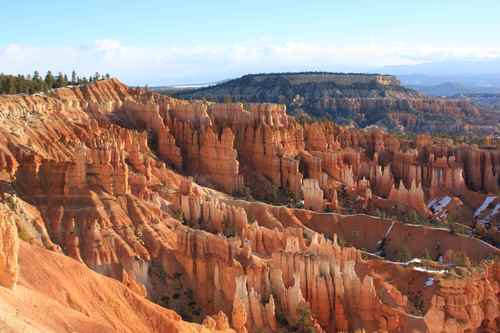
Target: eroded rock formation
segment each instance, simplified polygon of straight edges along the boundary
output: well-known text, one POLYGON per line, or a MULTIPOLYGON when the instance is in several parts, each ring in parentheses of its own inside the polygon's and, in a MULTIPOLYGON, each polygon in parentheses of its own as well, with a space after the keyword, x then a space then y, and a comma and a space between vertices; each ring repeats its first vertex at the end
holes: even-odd
MULTIPOLYGON (((207 332, 277 332, 304 324, 317 332, 497 332, 499 317, 499 262, 483 260, 497 256, 498 249, 482 241, 440 229, 360 214, 372 210, 415 212, 420 216, 442 219, 457 212, 470 219, 469 228, 480 228, 487 235, 497 235, 495 220, 499 215, 500 156, 498 150, 469 146, 435 145, 430 137, 420 136, 416 142, 401 140, 382 131, 347 128, 328 122, 300 123, 287 115, 284 105, 185 101, 127 87, 116 80, 104 80, 90 85, 58 89, 44 96, 0 96, 0 190, 6 211, 0 222, 0 285, 12 289, 19 271, 16 256, 19 252, 20 282, 13 292, 0 290, 0 306, 8 311, 18 305, 27 330, 72 331, 80 322, 82 331, 207 332), (58 316, 51 322, 29 309, 29 296, 36 294, 31 304, 47 309, 51 304, 66 317, 58 316), (264 204, 254 199, 278 202, 284 197, 292 207, 264 204), (189 324, 164 306, 178 312, 183 318, 200 324, 189 324), (428 261, 409 262, 413 258, 424 258, 428 261), (72 290, 80 278, 85 282, 72 290), (62 274, 54 267, 64 267, 62 274), (45 278, 36 277, 41 270, 45 278)), ((7 327, 17 329, 22 322, 0 316, 7 327)))

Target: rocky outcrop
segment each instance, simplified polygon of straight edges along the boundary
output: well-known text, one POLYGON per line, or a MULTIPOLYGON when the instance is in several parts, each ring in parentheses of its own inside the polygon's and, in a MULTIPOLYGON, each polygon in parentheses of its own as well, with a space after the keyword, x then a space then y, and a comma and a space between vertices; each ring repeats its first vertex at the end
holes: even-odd
POLYGON ((17 232, 17 227, 9 217, 4 215, 1 219, 0 224, 0 286, 8 288, 14 287, 17 281, 19 270, 18 262, 19 240, 17 232))
POLYGON ((305 179, 303 183, 302 189, 304 198, 304 208, 318 211, 322 211, 324 206, 323 192, 320 187, 318 181, 315 179, 305 179))
POLYGON ((68 332, 77 330, 79 332, 167 332, 177 333, 200 332, 220 332, 228 333, 235 332, 219 320, 213 328, 185 322, 175 312, 161 307, 136 294, 120 283, 92 271, 80 263, 61 255, 22 242, 19 250, 20 272, 20 282, 14 291, 0 290, 0 321, 2 329, 7 332, 29 331, 34 332, 68 332))
POLYGON ((499 304, 496 296, 499 292, 497 283, 491 283, 488 277, 497 274, 498 268, 496 263, 489 264, 484 267, 486 273, 473 272, 468 278, 443 278, 439 279, 439 293, 432 298, 429 310, 424 317, 430 331, 464 332, 469 331, 474 331, 497 332, 499 328, 498 323, 497 316, 499 304))
POLYGON ((286 104, 289 111, 295 114, 303 112, 315 116, 326 116, 343 121, 351 121, 362 127, 373 125, 394 129, 404 129, 412 131, 434 131, 455 132, 470 129, 469 123, 474 123, 480 114, 479 110, 467 100, 456 100, 426 97, 413 90, 401 86, 396 77, 385 75, 323 73, 283 73, 281 74, 265 74, 249 75, 212 86, 178 93, 177 96, 184 98, 205 99, 221 102, 229 97, 236 101, 265 103, 269 102, 286 104))
POLYGON ((16 198, 9 209, 14 219, 0 222, 2 253, 0 260, 1 285, 12 286, 16 274, 10 263, 16 224, 21 238, 20 281, 15 289, 1 291, 0 307, 16 305, 34 327, 63 332, 79 323, 82 331, 114 331, 231 332, 277 332, 304 324, 318 332, 357 331, 413 332, 495 330, 498 319, 498 264, 491 262, 477 269, 484 258, 497 256, 499 250, 484 242, 445 230, 360 214, 355 212, 416 212, 436 218, 457 212, 484 228, 485 236, 494 233, 491 222, 496 213, 499 159, 495 150, 445 143, 438 145, 423 135, 416 141, 399 139, 381 130, 360 130, 323 122, 301 123, 288 116, 283 105, 270 104, 185 101, 127 87, 113 79, 89 85, 55 90, 47 95, 0 97, 0 192, 3 198, 16 198), (31 304, 41 309, 54 308, 66 318, 55 316, 50 323, 27 305, 31 304), (171 311, 148 302, 152 300, 199 324, 188 324, 171 311), (426 257, 434 260, 405 262, 414 257, 426 257), (259 203, 260 195, 268 201, 282 206, 259 203), (437 214, 436 206, 447 206, 437 214))
POLYGON ((404 204, 414 209, 423 215, 427 215, 428 211, 424 199, 424 194, 421 187, 417 187, 415 184, 415 181, 412 181, 410 188, 406 189, 402 183, 400 183, 398 188, 393 186, 389 194, 388 199, 398 203, 404 204))
POLYGON ((200 165, 199 172, 202 174, 208 174, 213 181, 221 185, 225 192, 232 193, 239 191, 243 188, 243 177, 239 173, 239 163, 237 159, 237 152, 233 149, 234 141, 234 135, 229 127, 225 129, 219 139, 212 129, 208 128, 202 135, 201 139, 203 143, 200 150, 200 165))

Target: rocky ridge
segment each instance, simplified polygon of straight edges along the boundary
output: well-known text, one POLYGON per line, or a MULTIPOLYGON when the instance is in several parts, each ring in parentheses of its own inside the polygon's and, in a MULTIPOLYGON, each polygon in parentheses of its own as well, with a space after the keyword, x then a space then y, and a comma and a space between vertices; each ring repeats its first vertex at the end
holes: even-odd
MULTIPOLYGON (((108 286, 103 274, 120 282, 117 293, 133 295, 134 301, 117 304, 117 309, 153 332, 198 331, 276 332, 308 321, 315 331, 460 332, 476 331, 497 332, 500 264, 492 259, 499 249, 477 239, 426 226, 416 226, 362 214, 346 215, 347 208, 411 211, 421 216, 441 218, 459 212, 472 229, 481 226, 493 239, 498 233, 496 228, 500 159, 498 150, 464 146, 436 145, 429 136, 419 136, 416 142, 405 142, 379 130, 365 131, 345 128, 328 122, 301 124, 286 114, 284 105, 185 101, 127 87, 116 80, 104 80, 91 85, 58 89, 48 95, 0 97, 2 199, 13 218, 0 226, 3 247, 0 261, 2 286, 13 288, 18 274, 16 252, 19 256, 21 287, 26 279, 33 292, 45 287, 35 276, 23 277, 26 260, 36 252, 44 258, 36 261, 57 279, 57 270, 41 265, 47 258, 96 277, 95 288, 108 286), (307 210, 233 198, 277 198, 280 191, 303 202, 307 210), (415 257, 427 257, 434 260, 410 263, 394 261, 403 246, 415 257), (179 317, 153 304, 150 300, 180 313, 184 319, 199 321, 198 325, 182 322, 179 317), (139 320, 132 315, 135 301, 143 305, 145 317, 139 320), (470 260, 469 268, 459 262, 458 253, 470 260), (16 247, 16 228, 22 240, 20 250, 16 247), (436 206, 446 196, 451 201, 436 206), (77 259, 68 261, 61 254, 77 259)), ((44 293, 63 307, 85 314, 85 305, 73 306, 74 301, 62 301, 55 293, 44 293)), ((110 331, 121 331, 113 316, 103 321, 92 316, 87 321, 111 326, 110 331)), ((24 302, 21 295, 2 292, 2 303, 24 302)), ((47 323, 25 311, 25 318, 39 324, 38 329, 47 323)), ((116 295, 102 300, 104 308, 116 295)), ((69 331, 58 326, 52 331, 69 331)))
POLYGON ((212 86, 177 92, 176 96, 180 98, 203 99, 220 102, 229 100, 245 102, 269 102, 285 104, 290 113, 296 115, 309 115, 333 119, 338 122, 352 123, 360 127, 375 126, 401 131, 420 132, 445 132, 452 133, 468 131, 473 129, 472 123, 476 123, 480 113, 479 109, 466 99, 447 99, 424 96, 414 90, 401 86, 399 80, 389 75, 364 74, 320 73, 310 73, 288 73, 247 75, 212 86))

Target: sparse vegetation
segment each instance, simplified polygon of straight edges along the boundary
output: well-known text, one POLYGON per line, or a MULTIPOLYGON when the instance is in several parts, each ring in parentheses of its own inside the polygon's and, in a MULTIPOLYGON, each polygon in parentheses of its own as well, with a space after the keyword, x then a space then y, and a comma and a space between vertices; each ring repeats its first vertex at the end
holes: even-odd
POLYGON ((22 240, 28 242, 30 242, 33 238, 23 226, 18 226, 18 237, 22 240))
POLYGON ((160 263, 153 261, 150 267, 149 274, 154 285, 160 285, 158 294, 154 295, 157 297, 153 300, 160 305, 176 311, 184 320, 196 322, 201 322, 202 318, 204 314, 203 311, 196 301, 194 291, 191 289, 183 278, 184 274, 180 272, 176 272, 169 274, 167 274, 160 263))
POLYGON ((223 231, 223 233, 224 235, 229 238, 230 237, 235 237, 236 235, 236 229, 234 223, 230 223, 232 222, 227 218, 226 217, 222 223, 223 231))
POLYGON ((307 304, 301 304, 297 310, 297 314, 298 318, 295 324, 289 323, 284 314, 279 307, 276 310, 276 318, 278 323, 281 328, 280 333, 287 333, 291 332, 302 333, 314 333, 315 331, 314 326, 312 320, 312 314, 310 309, 307 304))
POLYGON ((394 255, 394 259, 397 261, 402 262, 406 262, 412 259, 413 257, 409 249, 406 245, 402 245, 397 251, 394 255))
POLYGON ((172 217, 180 221, 180 222, 184 224, 185 222, 183 213, 179 208, 178 210, 174 210, 172 213, 172 217))

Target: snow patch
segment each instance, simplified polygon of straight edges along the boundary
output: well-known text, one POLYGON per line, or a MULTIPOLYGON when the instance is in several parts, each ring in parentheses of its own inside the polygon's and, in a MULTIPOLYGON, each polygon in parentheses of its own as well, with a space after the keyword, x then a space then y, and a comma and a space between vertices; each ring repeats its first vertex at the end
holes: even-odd
POLYGON ((496 215, 500 213, 500 203, 497 203, 495 207, 490 215, 490 217, 494 217, 496 215))
POLYGON ((422 260, 418 258, 415 258, 407 262, 407 264, 418 263, 422 263, 422 260))
POLYGON ((452 200, 452 198, 448 196, 444 196, 443 198, 437 199, 432 200, 428 205, 428 209, 429 208, 434 212, 440 212, 450 204, 452 200))
POLYGON ((436 274, 442 274, 446 273, 446 270, 437 270, 429 269, 421 267, 414 267, 413 269, 417 271, 429 273, 436 274))
POLYGON ((426 281, 425 280, 425 285, 426 287, 430 287, 434 285, 434 279, 432 277, 428 277, 426 281))
POLYGON ((496 198, 496 196, 488 196, 483 202, 480 207, 476 210, 474 214, 474 218, 478 217, 484 209, 486 209, 496 198))

